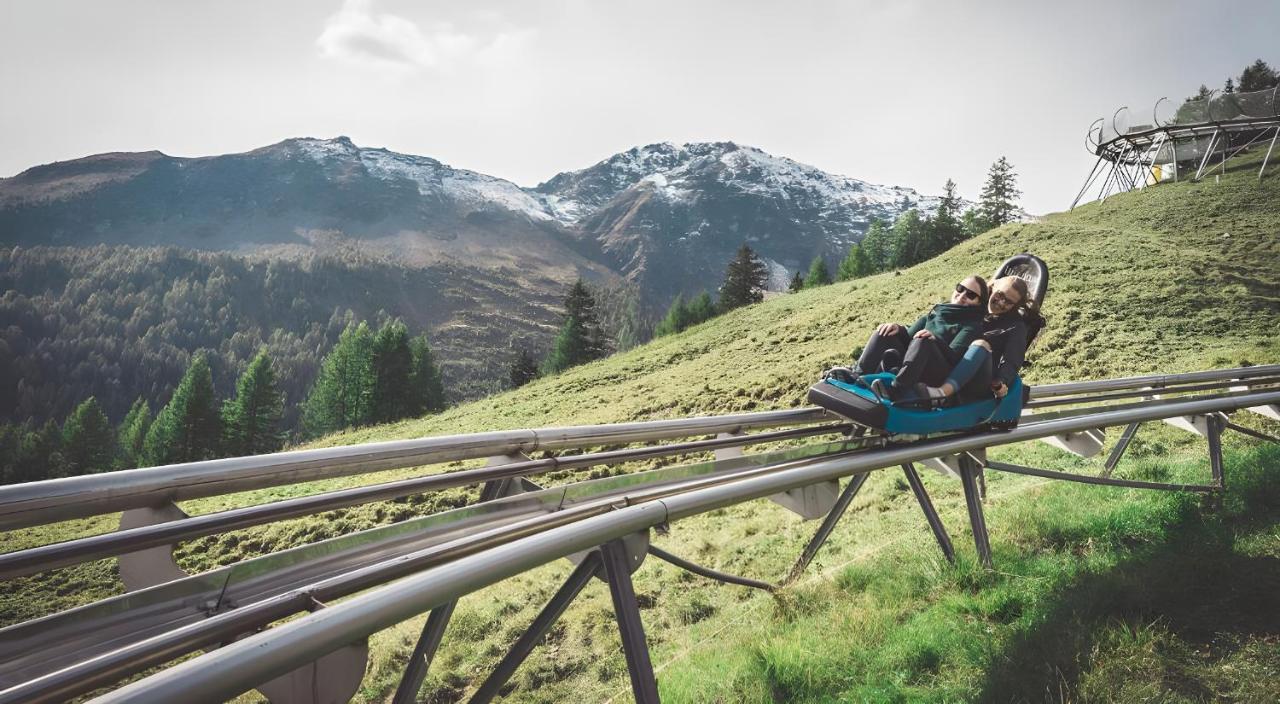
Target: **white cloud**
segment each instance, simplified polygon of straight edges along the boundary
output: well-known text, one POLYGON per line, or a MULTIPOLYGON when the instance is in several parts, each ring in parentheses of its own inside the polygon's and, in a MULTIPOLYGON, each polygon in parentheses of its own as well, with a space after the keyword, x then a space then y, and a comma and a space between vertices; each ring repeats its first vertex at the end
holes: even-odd
POLYGON ((421 69, 446 70, 463 60, 475 60, 481 63, 493 63, 494 59, 509 54, 531 36, 531 30, 507 29, 485 33, 462 31, 449 22, 435 23, 424 29, 413 21, 397 15, 374 11, 372 0, 344 0, 342 7, 327 19, 324 29, 316 41, 322 54, 332 58, 376 68, 413 71, 421 69))

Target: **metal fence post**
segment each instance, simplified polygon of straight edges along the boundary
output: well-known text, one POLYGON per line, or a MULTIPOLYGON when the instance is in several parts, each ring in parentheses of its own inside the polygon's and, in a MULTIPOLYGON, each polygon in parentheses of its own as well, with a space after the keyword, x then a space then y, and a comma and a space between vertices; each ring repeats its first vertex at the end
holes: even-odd
POLYGON ((616 540, 602 546, 603 560, 635 700, 641 704, 656 704, 660 701, 655 677, 632 581, 628 552, 621 540, 616 540))
POLYGON ((1207 426, 1207 437, 1213 483, 1220 489, 1225 488, 1225 479, 1223 469, 1223 463, 1221 437, 1224 420, 1220 414, 1214 413, 1206 416, 1207 426))

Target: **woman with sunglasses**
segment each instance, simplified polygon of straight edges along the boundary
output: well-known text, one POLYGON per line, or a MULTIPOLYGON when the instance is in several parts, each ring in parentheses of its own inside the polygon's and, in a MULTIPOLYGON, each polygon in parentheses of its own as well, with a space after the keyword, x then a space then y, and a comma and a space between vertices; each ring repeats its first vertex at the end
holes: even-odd
MULTIPOLYGON (((981 277, 974 274, 956 285, 949 302, 936 304, 907 329, 897 323, 886 323, 879 326, 868 341, 855 365, 851 368, 836 367, 826 374, 845 381, 851 381, 858 376, 882 370, 892 370, 903 364, 908 356, 921 354, 921 350, 928 350, 927 354, 948 360, 947 371, 960 360, 966 349, 979 335, 988 291, 987 282, 981 277)), ((934 382, 939 384, 945 377, 945 373, 934 382)))
MULTIPOLYGON (((920 398, 945 399, 960 393, 966 396, 980 396, 988 390, 998 398, 1003 398, 1022 366, 1027 345, 1028 329, 1023 312, 1033 312, 1033 305, 1026 282, 1016 276, 1007 276, 992 282, 990 301, 987 307, 988 313, 983 320, 980 338, 972 342, 960 360, 948 371, 940 384, 923 379, 924 383, 914 387, 915 395, 920 398)), ((916 384, 922 375, 908 377, 903 384, 889 393, 896 394, 913 387, 904 384, 916 384)), ((902 381, 904 372, 909 370, 906 362, 896 379, 895 385, 902 381)), ((936 379, 936 370, 930 369, 930 376, 936 379)))

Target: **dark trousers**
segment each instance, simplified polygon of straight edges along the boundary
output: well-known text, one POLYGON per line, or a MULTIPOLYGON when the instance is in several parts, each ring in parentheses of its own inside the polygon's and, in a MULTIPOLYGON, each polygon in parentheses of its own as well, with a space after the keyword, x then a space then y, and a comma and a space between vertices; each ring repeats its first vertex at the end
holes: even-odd
POLYGON ((883 371, 892 371, 902 364, 903 356, 911 341, 905 330, 900 328, 896 334, 888 336, 881 336, 878 332, 872 334, 857 362, 862 373, 873 373, 883 371))
POLYGON ((939 386, 944 383, 960 357, 946 344, 935 338, 914 338, 910 342, 904 355, 903 362, 893 383, 900 388, 910 388, 920 381, 930 386, 939 386))

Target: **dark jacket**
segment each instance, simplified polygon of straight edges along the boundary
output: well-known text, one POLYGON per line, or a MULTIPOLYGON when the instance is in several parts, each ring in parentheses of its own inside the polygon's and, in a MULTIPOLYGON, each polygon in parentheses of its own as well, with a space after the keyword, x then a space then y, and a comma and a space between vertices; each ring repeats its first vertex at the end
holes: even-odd
POLYGON ((1020 314, 1015 311, 999 315, 986 315, 982 322, 981 338, 989 343, 992 349, 992 361, 996 364, 993 377, 1004 382, 1006 386, 1012 384, 1023 363, 1027 344, 1027 326, 1020 314))
POLYGON ((923 329, 927 329, 937 338, 949 346, 958 358, 982 332, 984 308, 977 306, 966 306, 948 303, 940 303, 935 305, 906 331, 910 338, 923 329))

